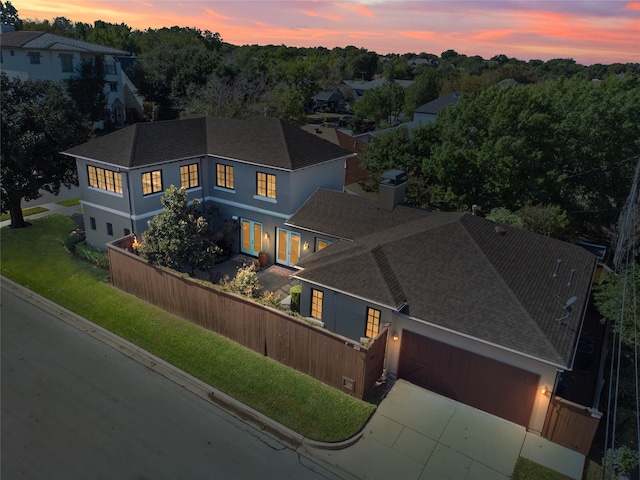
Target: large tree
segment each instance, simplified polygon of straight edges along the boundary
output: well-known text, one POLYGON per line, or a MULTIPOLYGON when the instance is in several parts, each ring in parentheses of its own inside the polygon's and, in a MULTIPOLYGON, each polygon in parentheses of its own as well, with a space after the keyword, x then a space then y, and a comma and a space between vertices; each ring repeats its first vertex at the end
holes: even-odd
POLYGON ((149 222, 149 227, 143 234, 143 239, 140 251, 143 257, 153 264, 163 266, 177 270, 187 267, 192 275, 196 268, 203 270, 209 269, 224 252, 215 242, 216 237, 210 233, 208 222, 199 210, 199 203, 197 199, 189 205, 185 188, 177 188, 172 185, 166 191, 161 200, 164 206, 164 210, 149 222))
POLYGON ((96 122, 105 119, 105 110, 107 106, 107 95, 104 90, 106 82, 102 62, 90 60, 84 60, 77 68, 78 75, 67 80, 67 90, 77 106, 79 112, 91 121, 96 122))
POLYGON ((66 98, 64 89, 59 85, 46 81, 23 81, 19 79, 10 80, 5 73, 1 73, 1 102, 0 106, 1 128, 0 176, 1 184, 0 188, 2 196, 1 205, 2 212, 10 212, 12 228, 20 228, 28 225, 24 220, 21 208, 21 199, 30 200, 40 198, 42 189, 57 195, 62 186, 70 187, 77 184, 77 172, 75 163, 59 153, 90 138, 93 134, 91 125, 78 111, 71 100, 66 98))

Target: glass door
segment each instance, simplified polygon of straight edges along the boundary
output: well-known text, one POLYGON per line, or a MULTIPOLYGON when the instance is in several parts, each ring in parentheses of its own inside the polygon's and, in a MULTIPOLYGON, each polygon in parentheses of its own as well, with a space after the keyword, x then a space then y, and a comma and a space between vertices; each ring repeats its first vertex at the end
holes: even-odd
POLYGON ((241 224, 241 251, 247 254, 257 256, 262 249, 262 224, 246 219, 242 219, 241 224))
POLYGON ((294 232, 278 228, 277 231, 277 245, 276 249, 277 255, 277 262, 286 265, 292 265, 298 262, 300 254, 300 235, 294 232))

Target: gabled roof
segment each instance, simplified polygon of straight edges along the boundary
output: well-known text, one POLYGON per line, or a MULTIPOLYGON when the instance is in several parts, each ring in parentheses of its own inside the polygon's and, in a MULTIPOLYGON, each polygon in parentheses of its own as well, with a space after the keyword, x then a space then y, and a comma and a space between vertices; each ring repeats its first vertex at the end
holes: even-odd
POLYGON ((287 223, 351 240, 336 242, 299 262, 300 271, 297 278, 365 299, 390 308, 398 308, 406 301, 411 316, 468 336, 563 367, 570 367, 597 259, 581 247, 511 227, 496 228, 494 223, 468 213, 431 212, 398 205, 392 213, 378 210, 376 202, 344 193, 319 190, 287 223), (557 321, 567 313, 563 306, 573 295, 577 299, 569 316, 563 322, 557 321))
POLYGON ((94 54, 130 55, 129 53, 118 49, 99 45, 88 42, 65 37, 44 32, 28 31, 16 31, 12 32, 2 33, 1 40, 2 47, 6 47, 39 50, 48 50, 94 54))
POLYGON ((95 160, 123 167, 132 168, 207 155, 265 165, 288 170, 294 170, 352 155, 340 147, 281 120, 268 117, 257 117, 245 120, 211 117, 196 117, 178 120, 143 123, 138 123, 72 148, 62 153, 72 156, 95 160))

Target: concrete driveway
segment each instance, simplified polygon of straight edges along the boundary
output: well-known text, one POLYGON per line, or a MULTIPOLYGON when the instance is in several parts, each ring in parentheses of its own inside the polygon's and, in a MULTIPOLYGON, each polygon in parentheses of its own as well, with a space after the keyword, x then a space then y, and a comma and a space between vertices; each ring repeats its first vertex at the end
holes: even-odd
POLYGON ((339 471, 361 479, 460 479, 505 480, 509 478, 520 455, 575 479, 581 478, 585 459, 583 455, 548 441, 533 433, 529 433, 521 426, 418 387, 398 379, 366 427, 360 440, 348 448, 337 450, 306 447, 307 452, 339 471))

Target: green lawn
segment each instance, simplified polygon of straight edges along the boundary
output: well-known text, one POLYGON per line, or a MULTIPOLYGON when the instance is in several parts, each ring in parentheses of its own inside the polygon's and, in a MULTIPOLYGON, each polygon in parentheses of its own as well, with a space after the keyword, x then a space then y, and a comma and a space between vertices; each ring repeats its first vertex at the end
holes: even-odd
MULTIPOLYGON (((24 217, 48 211, 48 209, 43 207, 35 206, 37 207, 31 207, 23 210, 23 215, 24 217)), ((10 219, 10 213, 0 214, 0 221, 5 221, 10 219)))
POLYGON ((359 431, 374 410, 374 405, 353 398, 224 338, 156 308, 111 286, 107 281, 108 272, 84 262, 67 253, 62 242, 75 226, 71 219, 63 215, 52 215, 33 220, 31 227, 15 230, 6 228, 2 229, 1 256, 1 271, 3 275, 17 282, 147 350, 273 419, 308 438, 323 441, 339 441, 350 437, 359 431))
POLYGON ((523 457, 519 457, 516 463, 514 470, 511 476, 511 480, 568 480, 568 477, 536 463, 523 457))
POLYGON ((80 197, 75 197, 70 199, 62 200, 55 202, 56 204, 67 207, 75 206, 80 204, 80 197))

